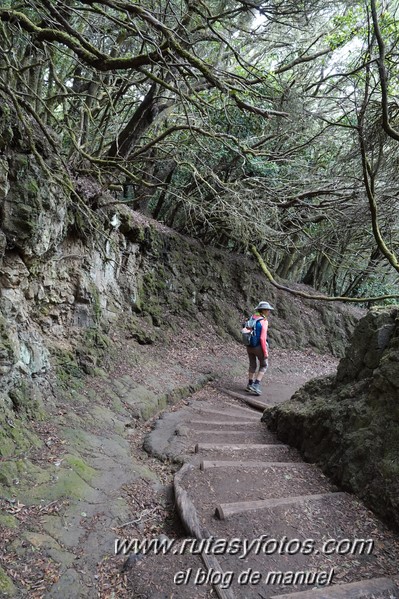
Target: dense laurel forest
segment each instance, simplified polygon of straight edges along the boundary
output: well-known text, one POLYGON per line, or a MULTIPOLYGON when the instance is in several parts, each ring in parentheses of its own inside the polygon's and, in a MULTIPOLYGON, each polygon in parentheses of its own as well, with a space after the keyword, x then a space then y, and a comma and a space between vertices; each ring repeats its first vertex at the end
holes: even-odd
MULTIPOLYGON (((24 127, 42 184, 68 190, 70 227, 81 234, 97 226, 98 198, 108 192, 110 203, 123 203, 203 242, 232 251, 245 252, 253 243, 274 276, 311 285, 327 294, 351 297, 393 295, 398 281, 399 127, 399 28, 398 1, 262 0, 143 0, 2 0, 0 11, 0 112, 13 111, 24 127), (48 165, 49 147, 54 167, 48 165)), ((3 144, 7 142, 7 131, 1 131, 3 144)))

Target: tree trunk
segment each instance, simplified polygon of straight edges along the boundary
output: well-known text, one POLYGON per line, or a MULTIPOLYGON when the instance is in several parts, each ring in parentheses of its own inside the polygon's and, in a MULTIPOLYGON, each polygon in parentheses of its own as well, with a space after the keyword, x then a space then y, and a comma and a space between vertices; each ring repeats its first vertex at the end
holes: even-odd
POLYGON ((157 85, 153 83, 143 100, 132 116, 128 123, 112 144, 108 152, 108 156, 113 158, 117 156, 123 157, 127 157, 133 147, 152 123, 155 116, 155 96, 157 89, 157 85))

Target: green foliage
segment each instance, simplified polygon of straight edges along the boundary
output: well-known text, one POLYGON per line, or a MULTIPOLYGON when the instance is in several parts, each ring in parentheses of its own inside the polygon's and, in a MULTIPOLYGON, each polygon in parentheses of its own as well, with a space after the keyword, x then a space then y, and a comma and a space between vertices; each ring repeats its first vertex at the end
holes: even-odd
MULTIPOLYGON (((399 280, 388 282, 380 280, 377 274, 372 274, 358 287, 357 291, 358 297, 369 297, 393 294, 398 293, 399 280)), ((384 299, 379 303, 383 305, 395 305, 398 303, 398 299, 384 299)), ((367 305, 366 307, 371 307, 367 305)))
MULTIPOLYGON (((399 147, 395 139, 388 139, 382 128, 380 73, 375 59, 378 51, 368 8, 363 2, 288 2, 267 6, 267 19, 247 3, 211 1, 203 5, 170 1, 115 4, 99 0, 82 13, 80 1, 57 0, 57 13, 38 0, 33 0, 12 14, 0 7, 2 30, 0 53, 0 86, 6 100, 0 124, 0 149, 14 143, 21 161, 31 156, 57 160, 76 183, 78 193, 69 207, 69 232, 87 240, 103 224, 92 216, 101 211, 100 195, 109 187, 128 189, 122 200, 205 242, 240 251, 254 243, 267 251, 266 259, 288 276, 300 281, 311 260, 316 264, 313 279, 323 285, 330 279, 338 290, 361 273, 370 257, 370 213, 364 204, 366 171, 373 177, 372 186, 386 238, 394 249, 398 241, 397 213, 399 147), (97 192, 81 187, 82 178, 98 181, 97 192), (387 181, 391 203, 383 200, 387 181), (364 157, 359 154, 360 140, 364 140, 364 157), (348 222, 352 239, 346 238, 348 222)), ((396 50, 398 23, 393 7, 376 7, 385 45, 388 94, 387 112, 391 126, 398 127, 397 95, 399 62, 396 50)), ((143 242, 142 233, 125 219, 120 229, 130 242, 143 242)), ((36 186, 27 180, 26 196, 33 202, 38 193, 36 186)), ((96 323, 100 317, 101 305, 94 295, 93 309, 96 323)), ((152 293, 150 279, 146 291, 152 293)))
POLYGON ((349 8, 344 14, 335 16, 332 20, 333 30, 326 38, 326 40, 332 50, 334 50, 352 41, 355 37, 362 38, 367 31, 365 24, 365 14, 364 7, 361 5, 349 8))

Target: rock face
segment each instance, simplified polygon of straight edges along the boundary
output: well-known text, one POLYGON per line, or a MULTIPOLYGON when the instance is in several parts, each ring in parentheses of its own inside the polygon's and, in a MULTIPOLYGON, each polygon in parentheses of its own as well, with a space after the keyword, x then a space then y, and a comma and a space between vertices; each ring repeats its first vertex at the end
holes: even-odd
POLYGON ((317 463, 343 487, 354 492, 390 524, 399 528, 399 307, 387 309, 373 309, 358 324, 345 356, 340 362, 336 376, 313 380, 297 391, 289 401, 266 411, 262 417, 270 429, 276 431, 280 439, 300 449, 305 458, 317 463))

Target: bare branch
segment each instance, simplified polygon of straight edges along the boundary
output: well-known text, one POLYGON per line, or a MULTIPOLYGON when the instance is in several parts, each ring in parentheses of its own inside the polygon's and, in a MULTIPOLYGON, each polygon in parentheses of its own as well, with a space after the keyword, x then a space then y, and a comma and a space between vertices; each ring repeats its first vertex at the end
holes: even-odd
POLYGON ((303 292, 299 290, 295 290, 286 286, 277 283, 255 246, 250 246, 250 250, 257 260, 263 272, 271 284, 278 289, 306 299, 324 301, 336 301, 354 303, 365 303, 375 301, 380 301, 388 299, 394 299, 399 298, 399 294, 386 295, 370 297, 357 298, 341 296, 336 297, 332 297, 320 294, 314 295, 303 292))

